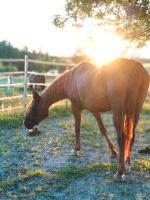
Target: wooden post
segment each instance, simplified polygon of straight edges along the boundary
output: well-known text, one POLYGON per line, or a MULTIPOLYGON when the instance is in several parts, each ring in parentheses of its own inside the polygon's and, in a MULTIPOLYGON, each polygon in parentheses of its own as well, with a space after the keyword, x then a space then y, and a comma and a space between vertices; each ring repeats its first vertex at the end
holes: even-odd
POLYGON ((27 97, 27 80, 28 66, 28 57, 29 56, 25 55, 24 66, 24 95, 23 99, 24 103, 24 117, 26 115, 26 111, 27 97))

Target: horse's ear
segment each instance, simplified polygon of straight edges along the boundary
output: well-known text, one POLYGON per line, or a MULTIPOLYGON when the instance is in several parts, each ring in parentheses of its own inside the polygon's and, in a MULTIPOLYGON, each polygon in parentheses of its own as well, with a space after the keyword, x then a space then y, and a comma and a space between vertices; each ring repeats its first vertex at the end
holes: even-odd
POLYGON ((33 98, 35 102, 39 102, 41 98, 39 94, 34 90, 32 90, 33 98))

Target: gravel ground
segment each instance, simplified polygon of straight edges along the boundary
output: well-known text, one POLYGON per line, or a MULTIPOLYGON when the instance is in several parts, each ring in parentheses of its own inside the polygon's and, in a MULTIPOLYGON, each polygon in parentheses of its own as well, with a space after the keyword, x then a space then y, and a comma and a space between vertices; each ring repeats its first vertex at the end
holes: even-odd
MULTIPOLYGON (((67 117, 52 119, 48 118, 41 123, 39 127, 41 134, 30 138, 23 126, 16 129, 4 129, 0 130, 0 200, 19 199, 33 199, 42 200, 46 199, 63 200, 108 200, 125 200, 129 199, 138 200, 150 200, 150 154, 139 154, 138 150, 150 147, 150 132, 144 132, 145 129, 149 127, 149 118, 143 115, 137 128, 136 139, 132 151, 132 161, 133 165, 131 173, 126 175, 126 182, 113 182, 113 175, 116 173, 117 159, 111 159, 109 150, 107 147, 105 140, 98 130, 97 125, 91 116, 86 113, 83 118, 81 129, 81 153, 79 157, 73 156, 71 151, 74 147, 75 138, 73 121, 72 117, 67 117)), ((116 134, 112 124, 111 114, 103 114, 104 123, 110 133, 110 137, 116 146, 116 134)))

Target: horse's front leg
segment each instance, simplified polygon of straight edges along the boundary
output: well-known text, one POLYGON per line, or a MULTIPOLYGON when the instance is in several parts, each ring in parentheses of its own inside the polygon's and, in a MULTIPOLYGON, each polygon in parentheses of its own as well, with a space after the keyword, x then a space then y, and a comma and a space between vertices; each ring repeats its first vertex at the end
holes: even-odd
POLYGON ((74 116, 75 122, 75 126, 76 140, 75 151, 75 155, 79 156, 80 152, 80 131, 81 117, 81 109, 79 109, 79 108, 76 104, 72 104, 72 111, 74 116))

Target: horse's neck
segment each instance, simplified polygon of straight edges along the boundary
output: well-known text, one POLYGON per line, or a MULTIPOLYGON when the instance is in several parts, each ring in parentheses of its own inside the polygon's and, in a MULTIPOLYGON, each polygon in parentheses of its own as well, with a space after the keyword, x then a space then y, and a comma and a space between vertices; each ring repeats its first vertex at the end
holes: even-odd
POLYGON ((60 77, 61 78, 59 78, 55 81, 43 92, 41 96, 42 96, 43 101, 45 104, 45 106, 49 107, 54 103, 66 98, 65 85, 66 80, 62 80, 64 79, 60 77))

